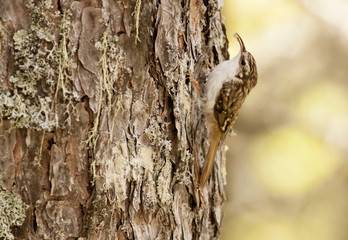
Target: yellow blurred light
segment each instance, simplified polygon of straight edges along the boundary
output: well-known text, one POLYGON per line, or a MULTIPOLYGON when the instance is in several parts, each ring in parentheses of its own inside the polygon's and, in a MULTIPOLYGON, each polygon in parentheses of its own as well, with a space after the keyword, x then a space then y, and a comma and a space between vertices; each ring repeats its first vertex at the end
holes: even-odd
MULTIPOLYGON (((235 177, 236 181, 228 184, 233 191, 226 206, 227 212, 222 231, 222 240, 330 240, 347 239, 347 231, 348 221, 345 214, 348 208, 347 197, 347 169, 342 149, 348 150, 348 99, 347 88, 343 83, 345 74, 344 61, 344 47, 347 43, 346 33, 348 28, 345 12, 347 0, 298 1, 286 0, 230 0, 225 2, 223 10, 229 43, 229 52, 231 57, 235 56, 239 50, 239 45, 233 37, 233 32, 238 32, 243 38, 248 50, 252 52, 258 63, 260 80, 256 90, 251 94, 243 107, 244 117, 250 111, 253 119, 255 108, 267 127, 273 129, 268 133, 260 134, 261 123, 256 131, 250 130, 250 135, 245 135, 245 142, 240 135, 236 141, 247 146, 250 155, 245 156, 245 148, 234 145, 235 155, 243 160, 251 156, 251 166, 254 174, 250 174, 249 169, 237 170, 243 177, 235 177), (330 76, 329 79, 317 79, 318 71, 320 76, 330 76), (257 104, 265 99, 270 99, 266 104, 257 104), (337 38, 341 37, 343 44, 338 44, 337 38), (306 58, 300 57, 301 51, 305 53, 306 58), (259 109, 265 108, 263 115, 259 109), (289 122, 297 124, 289 127, 289 122), (282 113, 287 117, 281 118, 282 113), (283 71, 282 65, 286 66, 283 71)), ((249 167, 244 160, 243 164, 236 161, 233 167, 237 169, 249 167)))
POLYGON ((246 30, 254 30, 259 27, 267 28, 271 24, 280 23, 288 20, 294 18, 301 9, 296 2, 289 0, 234 0, 230 1, 225 1, 224 5, 222 9, 222 13, 225 18, 226 25, 231 23, 234 25, 246 30))
POLYGON ((298 235, 297 237, 293 228, 292 224, 287 221, 283 222, 278 220, 279 221, 274 221, 264 222, 260 224, 253 229, 253 231, 249 231, 249 233, 244 237, 240 239, 251 240, 257 240, 255 239, 262 240, 298 240, 298 235))
POLYGON ((252 163, 257 174, 261 181, 271 193, 286 196, 297 195, 302 194, 317 186, 336 170, 339 164, 338 154, 316 138, 296 128, 283 128, 273 132, 256 140, 253 155, 252 163))
POLYGON ((271 216, 262 212, 256 212, 237 216, 233 221, 227 222, 227 226, 224 226, 222 238, 225 240, 299 240, 297 233, 296 235, 295 225, 294 221, 284 218, 277 216, 271 216))
POLYGON ((227 240, 313 240, 311 239, 320 240, 337 239, 335 233, 336 228, 323 219, 314 219, 313 217, 301 216, 294 217, 284 216, 281 214, 270 215, 263 212, 258 212, 256 213, 239 216, 233 220, 228 222, 226 226, 224 226, 222 239, 227 240))
MULTIPOLYGON (((244 37, 252 32, 260 32, 267 29, 270 25, 281 24, 290 20, 297 18, 297 14, 301 11, 301 9, 296 2, 289 0, 232 0, 230 1, 225 1, 222 9, 222 13, 225 19, 224 22, 226 26, 228 38, 230 42, 233 41, 233 36, 234 32, 240 32, 241 36, 244 37), (239 31, 243 28, 243 32, 239 31)), ((232 57, 237 50, 238 44, 234 47, 230 45, 229 52, 232 57)))
POLYGON ((301 97, 299 97, 295 107, 294 112, 297 116, 298 120, 306 127, 323 136, 331 143, 340 146, 348 148, 348 107, 347 109, 348 96, 345 89, 327 81, 316 86, 311 86, 309 90, 305 91, 301 97))

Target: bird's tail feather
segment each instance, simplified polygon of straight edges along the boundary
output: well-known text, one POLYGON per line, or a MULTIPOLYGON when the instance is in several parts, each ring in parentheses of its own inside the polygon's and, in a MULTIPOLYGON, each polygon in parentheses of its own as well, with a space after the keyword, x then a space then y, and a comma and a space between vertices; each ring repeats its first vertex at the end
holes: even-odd
POLYGON ((222 133, 221 132, 219 129, 216 129, 216 131, 214 131, 206 158, 200 178, 199 182, 199 186, 200 188, 204 187, 210 176, 214 165, 215 160, 215 156, 218 148, 222 133))

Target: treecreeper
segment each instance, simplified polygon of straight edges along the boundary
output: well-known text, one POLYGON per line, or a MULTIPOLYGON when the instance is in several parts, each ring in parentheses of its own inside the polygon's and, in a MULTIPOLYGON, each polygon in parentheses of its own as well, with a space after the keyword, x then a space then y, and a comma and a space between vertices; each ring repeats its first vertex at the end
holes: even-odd
POLYGON ((226 136, 232 129, 242 105, 250 91, 256 85, 258 77, 256 63, 254 58, 251 53, 247 51, 241 37, 235 32, 234 37, 238 40, 240 47, 240 51, 233 59, 225 61, 216 66, 207 79, 204 91, 206 98, 203 109, 206 118, 208 129, 208 135, 210 139, 210 145, 199 180, 199 188, 202 189, 204 187, 210 176, 214 165, 215 156, 220 143, 223 142, 226 136))

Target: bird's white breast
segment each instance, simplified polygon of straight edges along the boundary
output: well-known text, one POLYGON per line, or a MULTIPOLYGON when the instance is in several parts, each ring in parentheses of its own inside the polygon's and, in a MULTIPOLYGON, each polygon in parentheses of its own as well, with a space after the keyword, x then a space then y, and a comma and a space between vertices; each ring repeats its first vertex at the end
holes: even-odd
POLYGON ((232 59, 230 60, 225 61, 216 66, 213 71, 209 74, 205 87, 205 94, 206 100, 204 108, 204 112, 208 115, 213 114, 214 107, 216 99, 224 83, 235 78, 237 70, 239 63, 240 53, 232 59))

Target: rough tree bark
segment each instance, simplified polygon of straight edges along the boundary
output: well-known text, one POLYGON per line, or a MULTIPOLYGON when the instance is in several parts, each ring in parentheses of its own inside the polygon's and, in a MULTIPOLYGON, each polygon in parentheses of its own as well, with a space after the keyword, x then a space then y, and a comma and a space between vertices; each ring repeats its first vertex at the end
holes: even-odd
POLYGON ((212 176, 205 189, 204 205, 200 200, 196 184, 198 169, 202 167, 208 146, 206 127, 201 111, 201 102, 189 77, 192 72, 202 87, 209 70, 208 62, 212 54, 215 64, 227 59, 227 44, 220 12, 223 0, 80 0, 0 0, 0 112, 1 116, 0 137, 1 144, 0 153, 0 236, 6 239, 218 239, 222 216, 221 206, 224 199, 224 159, 222 151, 219 152, 212 176))

